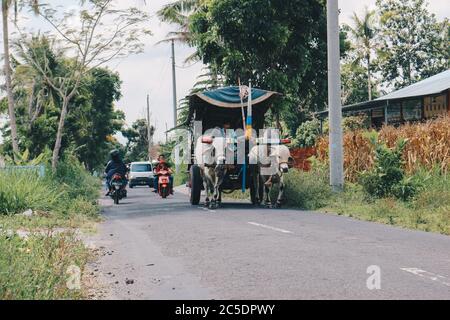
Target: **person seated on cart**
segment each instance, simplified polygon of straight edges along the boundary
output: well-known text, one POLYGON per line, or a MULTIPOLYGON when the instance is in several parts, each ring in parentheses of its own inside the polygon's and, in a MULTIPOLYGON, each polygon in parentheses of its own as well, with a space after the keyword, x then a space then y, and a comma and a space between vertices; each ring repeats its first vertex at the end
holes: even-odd
POLYGON ((154 171, 155 175, 154 184, 154 192, 158 194, 158 185, 159 181, 158 176, 159 172, 163 171, 164 170, 169 172, 170 176, 169 178, 170 182, 170 188, 172 196, 174 193, 173 187, 174 185, 174 181, 173 172, 171 169, 170 165, 166 160, 163 154, 158 157, 158 164, 155 166, 154 171))

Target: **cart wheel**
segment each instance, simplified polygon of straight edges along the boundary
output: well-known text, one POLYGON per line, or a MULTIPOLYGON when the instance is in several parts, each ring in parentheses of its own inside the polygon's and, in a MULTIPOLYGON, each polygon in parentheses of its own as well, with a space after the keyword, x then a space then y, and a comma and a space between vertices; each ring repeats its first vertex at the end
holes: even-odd
POLYGON ((200 169, 197 165, 193 165, 190 170, 190 180, 191 184, 190 201, 192 205, 199 205, 201 196, 202 186, 202 179, 200 171, 200 169))

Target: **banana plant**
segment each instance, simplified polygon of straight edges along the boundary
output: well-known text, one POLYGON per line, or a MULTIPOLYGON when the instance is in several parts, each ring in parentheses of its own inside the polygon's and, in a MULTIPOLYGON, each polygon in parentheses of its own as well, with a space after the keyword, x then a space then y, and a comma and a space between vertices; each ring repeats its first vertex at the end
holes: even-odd
POLYGON ((28 149, 27 149, 22 153, 16 153, 14 158, 7 155, 5 156, 5 160, 6 164, 8 164, 18 166, 37 166, 42 165, 48 162, 51 156, 50 151, 51 150, 47 150, 39 155, 35 158, 34 159, 30 159, 30 153, 28 149))

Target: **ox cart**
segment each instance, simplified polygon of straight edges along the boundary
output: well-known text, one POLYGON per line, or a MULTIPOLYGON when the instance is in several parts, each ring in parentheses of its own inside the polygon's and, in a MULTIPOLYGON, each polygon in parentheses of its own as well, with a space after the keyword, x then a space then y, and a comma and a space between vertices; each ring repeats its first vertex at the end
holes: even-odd
POLYGON ((198 137, 213 129, 241 132, 240 138, 245 140, 245 150, 244 161, 236 161, 241 156, 237 155, 239 137, 231 141, 227 139, 227 147, 232 148, 236 154, 234 155, 235 163, 227 163, 226 173, 220 183, 220 193, 229 193, 240 190, 245 191, 250 190, 252 204, 257 204, 257 199, 262 199, 263 187, 257 187, 252 183, 255 173, 255 167, 249 164, 249 142, 244 130, 249 125, 257 132, 264 128, 267 113, 280 94, 274 92, 257 89, 247 89, 246 95, 242 95, 242 87, 227 87, 192 95, 190 99, 188 120, 187 124, 190 128, 191 132, 200 131, 192 135, 191 142, 191 165, 189 165, 189 175, 190 201, 192 205, 198 205, 201 200, 202 191, 205 190, 204 180, 202 176, 203 171, 196 158, 196 149, 198 141, 198 137), (249 92, 251 90, 251 98, 249 92))

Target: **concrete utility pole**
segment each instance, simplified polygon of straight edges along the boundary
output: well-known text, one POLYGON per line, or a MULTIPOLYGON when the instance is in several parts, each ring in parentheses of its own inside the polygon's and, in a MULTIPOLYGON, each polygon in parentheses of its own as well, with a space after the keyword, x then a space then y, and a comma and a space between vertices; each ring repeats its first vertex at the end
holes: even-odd
POLYGON ((340 52, 339 23, 339 15, 338 0, 327 0, 328 49, 328 75, 329 109, 330 131, 330 182, 335 192, 342 191, 344 184, 344 163, 343 140, 342 117, 341 90, 340 52))
POLYGON ((165 126, 166 124, 166 130, 165 135, 166 141, 165 141, 167 145, 169 139, 168 134, 169 128, 168 130, 168 125, 166 122, 165 126))
POLYGON ((152 147, 153 149, 152 143, 153 145, 152 140, 151 123, 150 104, 150 98, 148 94, 147 97, 147 121, 148 145, 148 158, 151 163, 152 159, 152 147))
POLYGON ((172 69, 173 89, 173 102, 174 122, 174 127, 178 126, 177 125, 177 114, 178 116, 177 107, 177 93, 176 74, 176 69, 175 50, 175 46, 174 39, 172 39, 172 44, 171 42, 172 50, 172 69))

